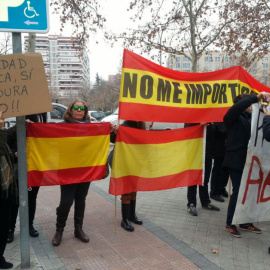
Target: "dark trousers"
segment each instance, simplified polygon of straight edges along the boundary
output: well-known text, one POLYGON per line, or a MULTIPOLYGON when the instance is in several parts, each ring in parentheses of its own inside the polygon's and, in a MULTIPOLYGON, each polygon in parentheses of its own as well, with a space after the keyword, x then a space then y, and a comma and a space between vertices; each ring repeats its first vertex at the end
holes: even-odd
POLYGON ((223 167, 222 165, 224 158, 225 157, 220 156, 214 158, 214 164, 212 169, 211 182, 211 190, 210 194, 213 195, 221 195, 223 191, 225 191, 226 186, 227 186, 229 175, 228 169, 223 167))
POLYGON ((85 183, 80 183, 65 185, 61 185, 60 187, 61 191, 61 195, 59 207, 58 206, 57 211, 60 213, 68 213, 74 201, 75 201, 75 208, 78 207, 84 207, 85 205, 86 196, 87 196, 90 184, 90 182, 83 182, 85 183))
POLYGON ((0 199, 0 262, 3 261, 3 257, 7 242, 9 228, 10 222, 11 204, 11 200, 9 199, 0 199))
MULTIPOLYGON (((36 205, 37 195, 40 187, 33 187, 29 189, 28 194, 28 201, 29 219, 29 226, 32 226, 33 224, 34 219, 36 210, 36 205)), ((19 206, 18 202, 13 202, 11 205, 11 211, 10 230, 15 230, 18 211, 19 206)))
POLYGON ((236 206, 239 190, 241 182, 242 172, 237 170, 229 169, 229 174, 231 179, 232 185, 232 194, 230 198, 229 207, 228 205, 227 219, 226 223, 228 226, 232 225, 232 221, 234 214, 236 206))
MULTIPOLYGON (((206 153, 205 160, 205 170, 204 181, 202 186, 199 186, 199 195, 202 206, 207 206, 211 201, 209 197, 208 186, 210 176, 212 167, 212 156, 207 154, 206 153)), ((197 185, 193 185, 195 186, 189 186, 187 190, 188 207, 192 202, 196 207, 197 205, 197 198, 196 200, 197 192, 197 185)))

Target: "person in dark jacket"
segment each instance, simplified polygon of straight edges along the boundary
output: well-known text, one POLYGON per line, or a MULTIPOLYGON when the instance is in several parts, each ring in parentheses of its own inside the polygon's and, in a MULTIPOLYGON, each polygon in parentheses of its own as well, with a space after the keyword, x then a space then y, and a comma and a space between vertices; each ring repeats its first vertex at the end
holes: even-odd
MULTIPOLYGON (((137 217, 135 209, 136 209, 136 198, 137 192, 131 192, 133 193, 125 194, 121 195, 121 212, 122 214, 121 227, 127 231, 131 232, 134 231, 134 227, 130 224, 130 221, 138 225, 142 225, 143 224, 142 220, 141 220, 137 217)), ((126 120, 122 125, 127 127, 141 129, 146 129, 145 124, 144 122, 138 121, 134 121, 126 120)), ((110 141, 115 144, 117 129, 119 128, 114 128, 114 131, 111 132, 110 141)), ((108 158, 109 163, 112 168, 113 149, 110 154, 108 158)))
MULTIPOLYGON (((209 196, 208 186, 212 168, 213 150, 212 148, 213 146, 212 142, 213 138, 213 124, 211 123, 207 123, 206 139, 205 160, 204 167, 205 167, 204 171, 204 175, 203 186, 199 185, 199 195, 202 207, 206 209, 211 210, 219 211, 220 209, 216 206, 212 204, 210 199, 209 196)), ((196 208, 197 204, 197 185, 192 185, 194 186, 189 186, 187 189, 187 200, 188 198, 187 211, 188 213, 193 216, 197 216, 197 212, 196 208)), ((199 124, 188 124, 190 123, 183 125, 186 127, 193 126, 199 124)))
POLYGON ((267 105, 269 104, 264 105, 266 106, 262 106, 263 110, 265 115, 263 121, 263 136, 266 141, 270 142, 270 111, 267 110, 267 105))
MULTIPOLYGON (((36 210, 36 204, 38 192, 40 187, 30 187, 28 190, 28 200, 29 222, 29 235, 32 237, 38 237, 39 233, 34 227, 34 221, 36 210)), ((8 134, 7 138, 7 142, 14 156, 14 166, 15 178, 18 186, 18 172, 17 149, 17 140, 16 125, 7 130, 8 134)), ((13 203, 11 207, 11 219, 9 231, 8 236, 7 243, 13 242, 16 223, 18 213, 19 205, 18 203, 13 203)), ((30 122, 42 122, 46 123, 46 114, 33 114, 31 115, 26 115, 26 126, 30 122)))
POLYGON ((14 175, 13 160, 13 156, 7 144, 7 132, 4 128, 4 121, 2 118, 2 110, 0 113, 0 167, 1 171, 0 176, 0 183, 1 181, 0 188, 0 269, 9 269, 13 267, 12 263, 6 261, 4 257, 4 252, 6 247, 9 228, 10 217, 11 213, 11 205, 13 200, 17 200, 18 190, 17 192, 17 187, 14 175))
MULTIPOLYGON (((86 197, 88 193, 90 185, 90 182, 82 182, 84 183, 79 183, 63 185, 60 186, 61 194, 60 203, 56 210, 57 219, 56 220, 56 231, 54 236, 52 240, 52 245, 57 246, 61 244, 62 238, 63 233, 71 206, 75 201, 74 210, 74 226, 75 228, 74 233, 75 237, 85 243, 89 242, 89 239, 82 229, 85 209, 85 205, 86 197)), ((69 105, 63 117, 66 124, 67 123, 90 123, 90 118, 88 112, 88 108, 84 101, 77 99, 69 105)))
POLYGON ((210 198, 220 202, 224 202, 224 199, 221 197, 228 197, 228 192, 227 194, 226 187, 228 182, 229 174, 227 169, 222 166, 225 154, 225 147, 226 133, 225 124, 222 122, 216 122, 212 124, 213 133, 212 144, 213 145, 212 150, 212 154, 214 162, 211 174, 211 179, 210 181, 211 185, 210 198))
MULTIPOLYGON (((236 226, 232 224, 232 221, 237 201, 242 175, 246 160, 248 145, 251 133, 251 122, 252 104, 258 102, 263 98, 267 98, 268 94, 262 91, 259 95, 246 94, 238 95, 234 100, 234 105, 229 109, 224 117, 224 121, 227 133, 226 148, 225 156, 223 166, 227 168, 232 182, 233 189, 228 208, 226 226, 226 230, 235 237, 242 237, 236 226)), ((243 230, 250 231, 256 233, 261 233, 261 230, 257 228, 251 223, 241 224, 238 226, 243 230)))

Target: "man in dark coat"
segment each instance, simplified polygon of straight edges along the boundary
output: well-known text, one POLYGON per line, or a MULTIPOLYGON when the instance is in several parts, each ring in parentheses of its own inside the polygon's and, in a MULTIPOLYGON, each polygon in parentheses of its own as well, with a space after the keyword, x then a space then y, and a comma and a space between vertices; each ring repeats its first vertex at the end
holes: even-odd
MULTIPOLYGON (((232 221, 235 210, 241 181, 242 175, 246 160, 248 145, 251 133, 251 122, 252 104, 258 102, 263 98, 267 98, 268 94, 262 91, 260 94, 256 95, 246 94, 237 96, 234 100, 234 105, 229 109, 224 117, 224 121, 226 128, 227 134, 225 158, 224 159, 223 166, 227 168, 232 182, 233 191, 230 200, 228 208, 226 226, 226 230, 235 237, 242 237, 236 226, 232 224, 232 221)), ((261 230, 257 228, 251 223, 240 224, 240 229, 257 233, 261 233, 261 230)))

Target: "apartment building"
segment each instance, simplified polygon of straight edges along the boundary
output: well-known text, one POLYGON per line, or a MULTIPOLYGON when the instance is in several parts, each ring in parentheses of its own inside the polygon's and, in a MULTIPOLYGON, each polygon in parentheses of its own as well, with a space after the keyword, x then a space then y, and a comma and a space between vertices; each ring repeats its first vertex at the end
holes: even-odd
MULTIPOLYGON (((242 53, 236 53, 230 56, 225 52, 220 52, 208 51, 203 54, 199 59, 197 63, 197 72, 209 72, 213 71, 227 68, 239 65, 239 58, 242 53)), ((265 85, 270 86, 270 68, 269 64, 270 58, 270 52, 261 59, 253 62, 251 66, 246 69, 253 77, 265 85)), ((167 67, 174 70, 185 72, 191 72, 192 67, 191 66, 191 62, 189 58, 185 56, 181 55, 169 55, 167 62, 167 67)))
MULTIPOLYGON (((82 88, 90 85, 90 65, 88 56, 86 51, 79 51, 79 44, 75 37, 65 37, 57 35, 49 35, 47 36, 36 36, 36 47, 35 51, 41 54, 43 58, 45 70, 50 91, 57 99, 66 98, 74 99, 79 95, 82 88)), ((28 46, 28 37, 25 37, 25 45, 26 51, 28 46)))

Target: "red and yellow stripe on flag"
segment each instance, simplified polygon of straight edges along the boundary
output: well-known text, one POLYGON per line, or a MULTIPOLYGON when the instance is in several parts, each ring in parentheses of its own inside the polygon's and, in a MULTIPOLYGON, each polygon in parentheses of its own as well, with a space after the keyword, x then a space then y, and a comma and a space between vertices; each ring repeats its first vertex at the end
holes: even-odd
POLYGON ((155 131, 143 130, 120 126, 118 131, 115 145, 109 191, 113 195, 119 195, 137 191, 148 191, 169 189, 179 187, 195 185, 202 185, 203 172, 204 142, 204 128, 200 125, 186 128, 173 130, 155 131))
POLYGON ((105 174, 105 170, 110 140, 110 123, 87 124, 55 123, 49 124, 31 123, 27 128, 27 155, 28 177, 28 186, 40 186, 61 185, 100 180, 105 174))
POLYGON ((270 89, 256 80, 240 66, 230 68, 206 73, 193 73, 181 72, 169 69, 156 64, 132 52, 125 49, 124 52, 119 104, 119 119, 125 119, 138 121, 164 122, 185 123, 212 122, 222 122, 224 116, 228 109, 233 103, 233 99, 238 95, 243 93, 258 92, 265 91, 270 93, 270 89))

